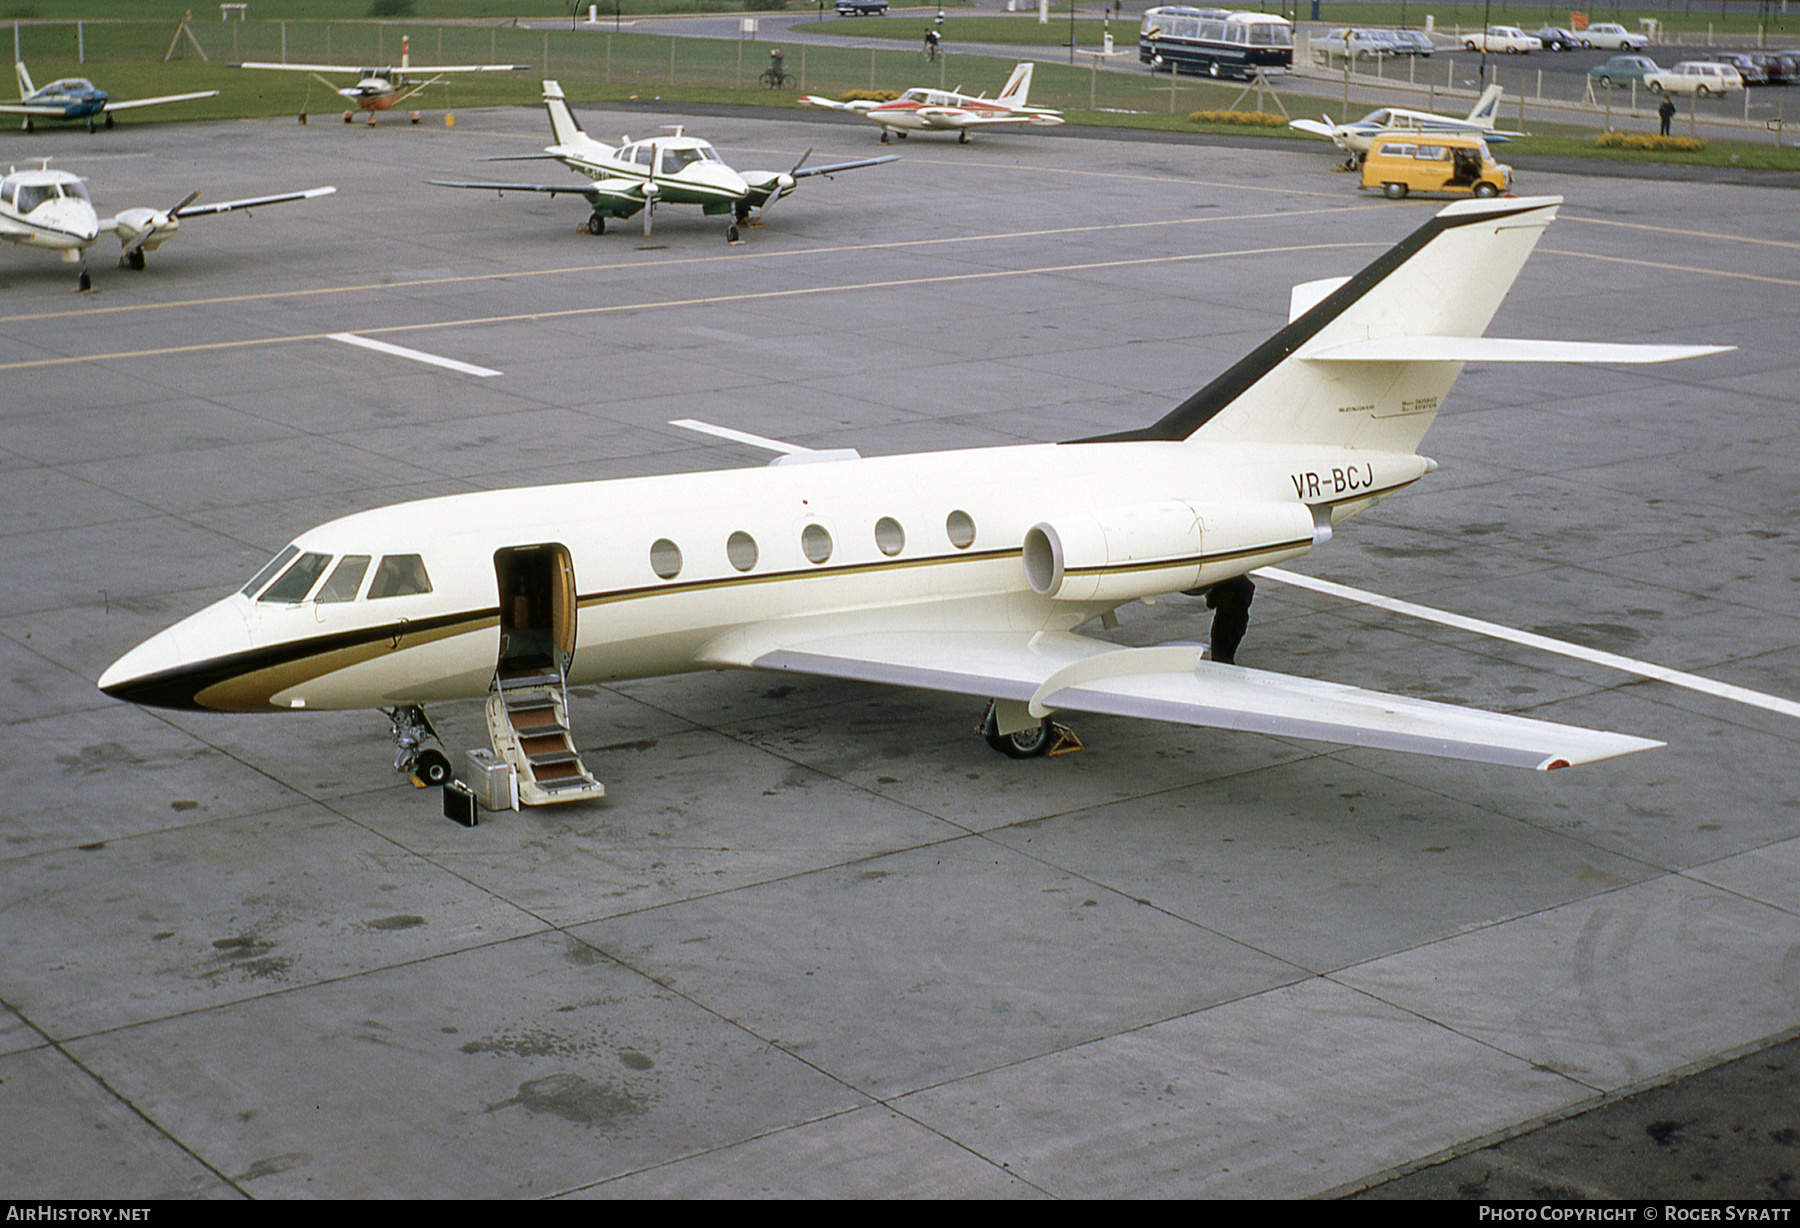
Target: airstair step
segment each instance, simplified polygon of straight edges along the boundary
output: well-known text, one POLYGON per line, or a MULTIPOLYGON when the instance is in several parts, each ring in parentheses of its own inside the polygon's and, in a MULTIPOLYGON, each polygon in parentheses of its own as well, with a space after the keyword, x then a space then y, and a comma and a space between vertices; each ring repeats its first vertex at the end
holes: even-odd
POLYGON ((534 771, 540 767, 559 765, 573 763, 579 764, 580 760, 579 756, 575 751, 564 749, 541 754, 527 754, 527 760, 532 766, 534 771))
POLYGON ((593 787, 595 783, 591 778, 585 775, 571 775, 566 777, 548 780, 540 779, 536 782, 539 788, 552 793, 572 789, 580 788, 584 789, 593 787))

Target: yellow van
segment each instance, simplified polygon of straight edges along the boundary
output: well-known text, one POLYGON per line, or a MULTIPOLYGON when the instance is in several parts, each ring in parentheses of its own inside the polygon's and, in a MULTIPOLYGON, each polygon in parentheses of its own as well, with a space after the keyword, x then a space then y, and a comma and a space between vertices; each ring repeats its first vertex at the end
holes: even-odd
POLYGON ((1362 188, 1380 188, 1389 199, 1402 199, 1410 192, 1428 192, 1493 197, 1511 189, 1511 168, 1494 160, 1484 139, 1474 135, 1396 130, 1377 134, 1362 165, 1362 188))

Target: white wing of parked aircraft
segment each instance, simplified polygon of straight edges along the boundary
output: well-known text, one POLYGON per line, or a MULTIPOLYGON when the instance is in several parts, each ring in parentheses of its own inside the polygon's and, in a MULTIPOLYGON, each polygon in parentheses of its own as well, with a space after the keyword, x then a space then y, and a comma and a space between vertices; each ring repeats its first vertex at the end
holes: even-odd
MULTIPOLYGON (((378 112, 389 110, 409 100, 430 86, 442 84, 446 76, 460 74, 526 71, 533 66, 520 64, 480 64, 437 66, 414 66, 410 64, 409 38, 403 37, 401 62, 398 67, 374 67, 276 62, 241 62, 232 66, 254 70, 305 72, 313 75, 338 95, 368 115, 368 124, 374 126, 378 112), (324 80, 323 74, 354 74, 358 79, 346 88, 324 80)), ((351 122, 352 112, 345 111, 345 123, 351 122)), ((412 123, 420 122, 416 112, 411 115, 412 123)))
POLYGON ((245 587, 128 652, 98 680, 106 694, 142 704, 219 711, 383 707, 394 720, 399 764, 434 780, 449 772, 419 705, 485 695, 495 748, 516 767, 526 803, 596 795, 603 789, 582 766, 567 714, 566 686, 728 666, 786 671, 954 692, 987 702, 982 732, 996 749, 1019 758, 1044 752, 1061 733, 1056 714, 1098 712, 1549 770, 1658 746, 1647 739, 1296 678, 1231 664, 1249 612, 1249 572, 1322 547, 1342 521, 1423 479, 1437 467, 1416 449, 1465 361, 1666 361, 1719 352, 1719 346, 1630 346, 1486 339, 1481 335, 1560 203, 1555 197, 1453 203, 1356 275, 1296 287, 1289 324, 1159 420, 1141 429, 1075 441, 872 458, 806 449, 684 420, 683 424, 782 453, 773 466, 456 495, 357 513, 302 533, 245 587), (1120 604, 1175 593, 1201 595, 1217 610, 1210 649, 1191 642, 1128 649, 1082 632, 1111 623, 1120 604))
POLYGON ((65 263, 79 263, 103 233, 115 234, 121 242, 120 265, 142 270, 146 254, 157 250, 177 233, 183 219, 335 194, 333 186, 199 205, 193 203, 200 195, 198 189, 167 210, 136 206, 104 220, 97 215, 82 178, 65 171, 49 169, 47 158, 41 168, 9 172, 0 182, 0 240, 56 251, 65 263))
POLYGON ((851 113, 882 126, 880 142, 886 144, 890 131, 905 139, 911 132, 938 131, 957 131, 960 143, 967 143, 972 129, 1001 125, 1053 126, 1064 123, 1058 110, 1028 105, 1028 100, 1034 65, 1024 61, 1017 66, 996 99, 927 87, 913 87, 891 101, 858 100, 843 102, 819 96, 804 96, 799 101, 814 106, 851 113))
POLYGON ((0 113, 24 116, 23 129, 33 131, 37 120, 85 121, 91 134, 102 120, 106 129, 114 127, 113 114, 127 110, 201 99, 216 96, 220 91, 213 90, 138 99, 114 99, 87 78, 64 78, 36 88, 24 63, 16 61, 15 68, 21 96, 17 103, 0 103, 0 113))
POLYGON ((1330 139, 1348 155, 1349 165, 1358 165, 1380 132, 1398 130, 1425 133, 1477 134, 1494 143, 1504 143, 1508 138, 1526 135, 1518 131, 1499 130, 1495 126, 1499 113, 1503 87, 1496 84, 1488 87, 1467 116, 1460 118, 1401 108, 1383 107, 1355 121, 1340 124, 1332 121, 1328 115, 1321 121, 1298 119, 1289 122, 1289 128, 1330 139))

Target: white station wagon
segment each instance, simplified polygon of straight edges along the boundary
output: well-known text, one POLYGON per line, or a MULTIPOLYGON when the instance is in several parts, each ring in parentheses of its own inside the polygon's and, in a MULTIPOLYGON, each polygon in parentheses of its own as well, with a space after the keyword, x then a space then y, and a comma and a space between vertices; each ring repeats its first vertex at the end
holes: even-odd
POLYGON ((1600 23, 1589 26, 1579 34, 1585 46, 1615 50, 1642 50, 1647 48, 1648 40, 1646 36, 1629 32, 1622 25, 1615 23, 1600 23))
POLYGON ((1686 61, 1677 64, 1670 69, 1644 74, 1644 83, 1652 92, 1674 94, 1692 94, 1698 97, 1719 96, 1729 91, 1744 89, 1744 82, 1736 68, 1727 64, 1712 62, 1686 61))
POLYGON ((1480 50, 1491 53, 1502 52, 1516 54, 1527 54, 1542 49, 1541 41, 1516 27, 1502 26, 1490 26, 1482 33, 1472 33, 1463 38, 1465 49, 1472 51, 1480 50))

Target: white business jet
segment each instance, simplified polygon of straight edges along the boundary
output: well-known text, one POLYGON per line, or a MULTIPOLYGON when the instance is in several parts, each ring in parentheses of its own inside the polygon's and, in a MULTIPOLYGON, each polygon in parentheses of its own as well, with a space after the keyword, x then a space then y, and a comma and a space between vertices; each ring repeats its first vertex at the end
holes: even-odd
MULTIPOLYGON (((377 115, 411 99, 429 87, 444 83, 447 76, 459 74, 525 71, 533 66, 522 64, 481 64, 426 67, 410 65, 410 39, 403 37, 401 62, 398 67, 362 67, 335 65, 264 62, 242 62, 232 66, 246 69, 307 72, 368 116, 368 126, 375 126, 377 115), (350 86, 339 88, 320 74, 355 74, 358 79, 350 86)), ((420 122, 420 113, 414 110, 409 117, 414 125, 420 122)), ((355 112, 344 111, 344 123, 351 123, 355 112)))
POLYGON ((115 99, 86 78, 63 78, 37 88, 23 62, 16 62, 15 66, 21 97, 17 103, 0 103, 0 114, 22 115, 24 131, 34 131, 36 123, 44 120, 63 121, 85 121, 91 134, 102 122, 108 130, 114 127, 114 114, 125 110, 197 100, 215 96, 220 92, 213 90, 131 100, 115 99))
POLYGON ((899 97, 889 101, 858 100, 843 102, 819 96, 803 96, 801 103, 851 113, 881 126, 880 143, 887 143, 890 131, 905 139, 910 132, 957 131, 960 143, 967 143, 972 129, 1001 125, 1055 126, 1064 122, 1057 110, 1027 104, 1035 64, 1024 62, 1017 65, 998 97, 989 100, 986 95, 970 96, 956 91, 922 87, 909 88, 899 97))
POLYGON ((0 240, 58 252, 64 263, 79 263, 102 234, 115 234, 121 243, 120 266, 142 270, 147 256, 176 235, 183 219, 329 195, 337 190, 330 185, 301 191, 199 205, 193 203, 201 193, 197 190, 169 210, 133 206, 106 220, 98 217, 83 180, 69 172, 49 169, 47 158, 39 169, 11 170, 0 182, 0 240))
POLYGON ((1289 121, 1289 128, 1330 139, 1347 155, 1346 164, 1353 168, 1360 165, 1378 134, 1396 130, 1416 133, 1475 134, 1495 143, 1504 143, 1508 138, 1527 135, 1522 132, 1495 129, 1503 88, 1496 84, 1488 87, 1467 116, 1462 118, 1400 108, 1381 108, 1355 121, 1337 125, 1326 115, 1322 121, 1300 119, 1289 121))
POLYGON ((682 126, 673 126, 673 135, 632 142, 627 136, 617 148, 588 136, 574 117, 558 82, 546 79, 543 96, 556 142, 542 154, 492 159, 508 161, 547 159, 559 161, 593 182, 548 184, 428 180, 432 185, 469 189, 582 195, 593 210, 586 226, 591 234, 604 234, 608 218, 628 218, 643 212, 643 235, 651 236, 654 211, 661 204, 699 205, 705 215, 731 214, 726 238, 735 243, 752 207, 764 213, 773 202, 791 193, 801 179, 897 161, 892 155, 801 170, 806 154, 788 171, 737 171, 727 165, 708 142, 685 135, 682 126))
MULTIPOLYGON (((1128 649, 1079 633, 1126 602, 1180 592, 1220 598, 1214 642, 1228 658, 1247 611, 1247 571, 1303 555, 1328 541, 1338 524, 1435 470, 1416 449, 1464 362, 1666 362, 1730 348, 1485 339, 1481 335, 1560 204, 1560 197, 1454 203, 1355 276, 1295 287, 1288 325, 1157 422, 1140 430, 1067 442, 872 458, 788 447, 772 466, 454 495, 351 514, 301 534, 238 591, 130 650, 98 680, 105 694, 141 704, 228 713, 384 707, 401 733, 426 731, 420 704, 485 696, 496 748, 518 768, 524 802, 599 794, 569 732, 565 686, 737 666, 941 690, 988 702, 984 733, 997 750, 1020 758, 1043 752, 1053 738, 1052 714, 1092 711, 1548 770, 1656 747, 1645 739, 1362 690, 1225 664, 1194 642, 1128 649)), ((440 755, 425 774, 448 773, 440 755)))

